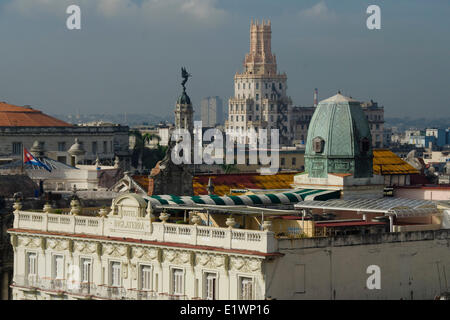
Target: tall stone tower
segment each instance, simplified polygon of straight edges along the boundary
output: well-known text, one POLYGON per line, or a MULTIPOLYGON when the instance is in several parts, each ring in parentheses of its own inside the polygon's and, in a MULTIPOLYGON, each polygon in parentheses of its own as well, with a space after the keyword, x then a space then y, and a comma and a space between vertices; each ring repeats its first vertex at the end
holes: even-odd
POLYGON ((235 136, 242 143, 248 143, 248 139, 245 135, 253 128, 257 133, 260 129, 268 129, 269 133, 272 128, 280 129, 280 144, 285 145, 292 143, 293 133, 289 125, 292 106, 291 98, 286 95, 287 83, 287 77, 285 73, 281 74, 277 73, 277 66, 276 57, 271 50, 271 21, 253 22, 252 19, 250 27, 250 52, 245 56, 243 73, 236 73, 234 77, 234 96, 229 99, 229 107, 228 118, 225 124, 227 132, 231 136, 235 136))
POLYGON ((190 76, 183 67, 182 69, 182 75, 183 79, 184 79, 182 83, 183 91, 177 100, 175 110, 175 125, 176 129, 185 129, 189 131, 192 137, 194 127, 193 120, 193 113, 194 113, 190 98, 187 94, 185 85, 187 81, 190 76))

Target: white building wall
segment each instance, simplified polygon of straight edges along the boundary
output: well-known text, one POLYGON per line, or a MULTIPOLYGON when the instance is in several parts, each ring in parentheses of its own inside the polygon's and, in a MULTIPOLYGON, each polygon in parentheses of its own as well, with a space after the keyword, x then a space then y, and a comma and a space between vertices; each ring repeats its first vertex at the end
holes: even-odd
POLYGON ((372 300, 385 299, 396 300, 431 299, 447 290, 450 285, 450 278, 446 277, 450 272, 450 250, 447 244, 450 238, 450 232, 442 230, 437 233, 431 231, 367 236, 362 242, 360 237, 341 237, 335 240, 325 239, 283 240, 279 242, 280 252, 284 254, 282 258, 266 263, 266 285, 267 295, 277 299, 368 299, 372 300), (367 289, 367 281, 373 272, 367 273, 367 268, 373 265, 379 266, 381 271, 381 289, 367 289), (305 272, 295 273, 296 266, 304 266, 296 269, 305 272))

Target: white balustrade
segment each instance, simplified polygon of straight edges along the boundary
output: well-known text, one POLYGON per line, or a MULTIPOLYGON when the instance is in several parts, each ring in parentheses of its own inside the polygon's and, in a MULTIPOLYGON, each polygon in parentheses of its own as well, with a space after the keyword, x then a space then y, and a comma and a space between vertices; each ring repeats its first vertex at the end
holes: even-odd
POLYGON ((249 250, 263 252, 276 252, 276 240, 272 232, 265 231, 215 227, 157 222, 151 222, 146 218, 125 219, 118 217, 100 217, 65 215, 48 213, 20 211, 15 213, 14 227, 18 228, 56 232, 62 232, 102 236, 114 236, 154 241, 169 242, 216 247, 230 249, 249 250))

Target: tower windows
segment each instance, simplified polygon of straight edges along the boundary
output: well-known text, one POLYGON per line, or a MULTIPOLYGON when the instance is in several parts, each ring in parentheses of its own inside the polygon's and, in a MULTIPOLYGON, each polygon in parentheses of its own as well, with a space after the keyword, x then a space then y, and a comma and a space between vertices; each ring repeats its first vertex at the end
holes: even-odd
POLYGON ((322 153, 324 149, 324 145, 325 141, 320 137, 315 137, 312 142, 313 151, 316 153, 322 153))
POLYGON ((279 83, 279 89, 282 90, 282 83, 279 83))
POLYGON ((258 90, 259 88, 259 83, 254 84, 256 85, 256 89, 258 90))
POLYGON ((256 99, 258 102, 259 98, 259 94, 256 94, 256 99))

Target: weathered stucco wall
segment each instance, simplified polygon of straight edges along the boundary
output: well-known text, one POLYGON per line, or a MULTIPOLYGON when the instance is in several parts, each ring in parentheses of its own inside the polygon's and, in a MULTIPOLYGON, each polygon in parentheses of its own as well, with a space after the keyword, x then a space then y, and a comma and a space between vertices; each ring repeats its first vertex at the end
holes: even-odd
POLYGON ((266 263, 266 296, 279 299, 432 299, 437 295, 450 289, 450 230, 440 230, 436 231, 420 231, 414 232, 381 234, 314 239, 284 240, 279 240, 279 250, 284 256, 266 263), (381 279, 381 289, 367 289, 366 284, 371 274, 365 273, 369 265, 376 265, 380 267, 381 279))

